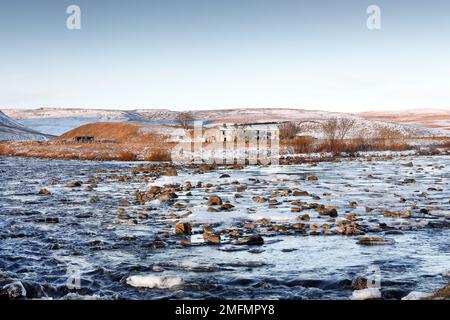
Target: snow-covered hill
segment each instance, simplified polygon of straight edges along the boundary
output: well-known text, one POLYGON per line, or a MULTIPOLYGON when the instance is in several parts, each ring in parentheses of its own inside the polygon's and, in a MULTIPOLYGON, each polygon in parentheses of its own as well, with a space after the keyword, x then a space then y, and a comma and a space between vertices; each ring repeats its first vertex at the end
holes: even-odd
POLYGON ((89 123, 102 122, 118 122, 129 121, 130 119, 125 112, 112 110, 71 109, 53 108, 41 108, 28 110, 18 109, 9 109, 4 111, 7 115, 26 127, 36 131, 51 135, 55 135, 58 136, 73 129, 89 123))
MULTIPOLYGON (((380 118, 371 114, 347 114, 323 111, 288 108, 241 108, 237 109, 189 111, 193 118, 204 122, 208 126, 218 125, 224 123, 253 123, 274 122, 295 121, 299 122, 312 121, 308 128, 313 136, 320 136, 318 123, 328 118, 342 116, 355 118, 356 124, 350 135, 356 136, 364 130, 371 132, 375 132, 381 128, 394 129, 408 136, 435 136, 450 135, 450 131, 443 127, 427 126, 426 122, 407 123, 402 117, 390 117, 380 118)), ((139 109, 127 111, 121 110, 83 109, 42 108, 31 110, 5 110, 5 114, 31 129, 48 134, 59 135, 85 124, 97 122, 109 122, 124 121, 156 126, 176 124, 179 112, 166 109, 139 109)), ((447 121, 446 115, 433 110, 434 120, 442 116, 443 121, 447 121)))
POLYGON ((48 136, 27 128, 21 124, 5 115, 1 110, 0 112, 0 141, 21 140, 42 140, 48 138, 48 136))

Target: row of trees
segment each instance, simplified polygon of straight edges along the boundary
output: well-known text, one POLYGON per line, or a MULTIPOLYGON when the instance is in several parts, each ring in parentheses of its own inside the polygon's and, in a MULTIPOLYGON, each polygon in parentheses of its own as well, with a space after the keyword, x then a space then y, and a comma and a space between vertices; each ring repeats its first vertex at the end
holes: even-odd
POLYGON ((356 128, 356 121, 354 118, 340 117, 335 117, 319 122, 314 122, 319 127, 323 137, 322 139, 314 139, 308 135, 308 129, 302 129, 302 123, 287 122, 279 125, 280 135, 280 139, 287 145, 294 147, 295 152, 302 153, 307 153, 315 151, 323 151, 340 152, 347 151, 352 152, 356 151, 379 150, 391 149, 392 150, 401 150, 406 148, 404 138, 401 132, 393 128, 383 127, 379 128, 376 133, 370 132, 365 128, 356 128))

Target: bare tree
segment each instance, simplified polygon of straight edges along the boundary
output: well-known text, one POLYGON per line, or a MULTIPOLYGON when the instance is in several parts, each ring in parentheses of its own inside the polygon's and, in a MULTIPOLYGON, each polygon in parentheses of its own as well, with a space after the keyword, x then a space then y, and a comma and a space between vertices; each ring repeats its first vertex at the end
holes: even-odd
POLYGON ((278 127, 279 131, 279 135, 280 139, 285 140, 290 139, 294 139, 299 131, 300 131, 300 128, 296 123, 292 122, 287 122, 280 124, 278 127))
POLYGON ((337 117, 333 117, 321 123, 321 128, 327 142, 328 142, 330 149, 334 150, 337 149, 344 144, 344 140, 345 140, 348 134, 355 124, 355 119, 342 117, 338 118, 337 117))
POLYGON ((337 141, 338 129, 338 119, 336 118, 331 118, 321 123, 321 128, 326 140, 327 140, 330 145, 332 145, 337 141))
POLYGON ((377 139, 380 147, 385 148, 390 148, 394 146, 399 147, 397 148, 403 147, 405 142, 404 140, 404 136, 401 132, 401 131, 395 128, 383 127, 378 130, 377 139))
POLYGON ((192 123, 194 119, 192 115, 188 112, 180 112, 176 118, 176 122, 185 129, 188 129, 192 127, 192 123))
POLYGON ((347 135, 352 128, 354 127, 356 120, 351 118, 340 118, 338 122, 338 137, 339 141, 343 141, 347 136, 347 135))

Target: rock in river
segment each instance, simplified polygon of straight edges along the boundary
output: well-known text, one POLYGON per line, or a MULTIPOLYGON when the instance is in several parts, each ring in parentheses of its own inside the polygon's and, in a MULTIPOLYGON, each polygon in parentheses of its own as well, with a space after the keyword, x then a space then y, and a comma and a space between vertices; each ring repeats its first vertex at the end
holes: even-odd
POLYGON ((221 241, 220 234, 217 234, 213 232, 209 229, 208 228, 204 228, 203 237, 204 241, 208 243, 209 244, 220 244, 221 241))
POLYGON ((51 195, 51 193, 46 189, 45 188, 41 189, 38 193, 40 195, 51 195))
POLYGON ((264 241, 262 237, 258 235, 252 235, 248 236, 238 240, 238 244, 245 245, 263 245, 264 243, 264 241))
POLYGON ((373 246, 374 245, 381 245, 392 244, 393 242, 392 240, 388 240, 381 237, 375 236, 364 236, 359 239, 357 243, 361 245, 373 246))
POLYGON ((299 191, 297 190, 293 192, 293 196, 307 196, 310 194, 306 191, 299 191))
POLYGON ((252 199, 254 202, 261 203, 265 202, 269 199, 262 197, 258 196, 254 196, 253 198, 252 196, 252 199))
POLYGON ((165 192, 167 193, 163 193, 158 196, 158 199, 161 200, 168 200, 178 198, 178 197, 175 193, 171 192, 165 192))
POLYGON ((321 206, 318 211, 319 215, 324 215, 332 217, 337 217, 338 215, 337 211, 335 207, 327 206, 321 206))
POLYGON ((368 289, 357 290, 353 291, 351 298, 353 300, 360 300, 377 299, 381 298, 381 293, 379 289, 377 288, 366 288, 368 289))
POLYGON ((208 205, 222 205, 222 200, 219 196, 215 195, 213 195, 208 198, 208 205))
POLYGON ((175 226, 175 231, 174 229, 175 234, 181 234, 188 235, 192 235, 192 228, 190 224, 188 223, 177 223, 175 226))
POLYGON ((13 282, 8 284, 4 286, 0 289, 0 297, 2 296, 6 296, 7 298, 11 300, 23 297, 25 297, 27 293, 26 290, 23 285, 20 281, 15 281, 13 282))
POLYGON ((80 181, 73 181, 68 183, 64 186, 66 187, 71 188, 77 187, 81 187, 82 186, 82 182, 80 181))

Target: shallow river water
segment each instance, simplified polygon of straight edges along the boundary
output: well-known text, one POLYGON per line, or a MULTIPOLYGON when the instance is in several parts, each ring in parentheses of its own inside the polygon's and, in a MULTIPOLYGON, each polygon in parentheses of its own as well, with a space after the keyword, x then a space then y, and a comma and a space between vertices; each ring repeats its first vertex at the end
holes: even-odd
POLYGON ((165 176, 145 182, 130 173, 137 163, 43 160, 0 157, 0 285, 15 280, 21 281, 26 289, 28 298, 179 299, 183 298, 268 299, 347 299, 352 295, 351 283, 357 276, 366 277, 369 268, 378 268, 383 298, 398 298, 412 291, 430 292, 449 283, 450 259, 450 157, 412 157, 390 160, 327 162, 291 166, 249 167, 239 170, 213 170, 199 175, 190 169, 179 169, 176 177, 165 176), (335 206, 340 216, 347 213, 355 214, 371 225, 385 224, 391 227, 375 234, 393 240, 389 245, 363 246, 357 243, 358 236, 267 233, 259 232, 266 242, 261 246, 239 246, 229 239, 217 247, 203 243, 201 225, 210 224, 219 229, 266 218, 276 224, 287 225, 295 223, 297 215, 308 213, 312 217, 310 223, 327 221, 311 210, 299 213, 291 213, 291 202, 296 199, 335 206), (135 190, 145 190, 154 185, 179 182, 183 185, 186 181, 210 183, 210 188, 193 188, 188 192, 179 192, 177 201, 185 205, 176 209, 164 202, 150 200, 143 206, 132 201, 135 190), (160 232, 172 232, 175 221, 191 222, 194 230, 190 246, 181 245, 178 238, 159 239, 160 232), (275 207, 253 201, 254 196, 270 197, 273 192, 287 189, 308 191, 309 197, 272 197, 279 201, 275 207), (233 210, 209 213, 206 198, 214 193, 234 205, 233 210), (127 284, 126 278, 135 275, 153 275, 156 288, 137 288, 127 284), (395 211, 412 210, 410 219, 385 217, 382 213, 385 209, 395 211), (175 280, 179 284, 166 288, 160 285, 165 276, 175 280), (236 197, 236 181, 247 188, 240 199, 236 197), (135 219, 117 220, 118 207, 135 219), (66 188, 66 183, 78 180, 84 184, 78 188, 66 188), (156 240, 164 240, 164 248, 154 248, 148 245, 156 240), (37 194, 44 187, 52 194, 46 196, 37 194), (317 175, 318 181, 307 181, 309 175, 317 175), (132 203, 125 206, 118 205, 124 199, 132 203), (149 216, 145 219, 137 218, 141 212, 149 216), (230 178, 219 178, 226 172, 230 178), (411 161, 414 166, 404 165, 411 161))

